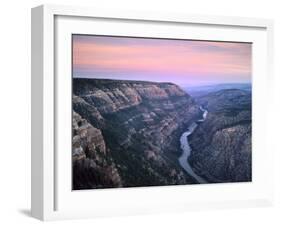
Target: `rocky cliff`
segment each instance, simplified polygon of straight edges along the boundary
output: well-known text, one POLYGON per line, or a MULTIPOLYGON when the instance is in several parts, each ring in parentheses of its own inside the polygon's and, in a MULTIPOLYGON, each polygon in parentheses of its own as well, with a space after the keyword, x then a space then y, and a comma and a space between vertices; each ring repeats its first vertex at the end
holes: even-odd
POLYGON ((252 176, 251 169, 251 114, 251 92, 237 89, 229 89, 225 90, 221 90, 198 98, 197 102, 209 111, 208 116, 204 122, 198 126, 197 130, 189 138, 192 151, 189 161, 196 173, 204 178, 209 182, 232 182, 251 181, 252 176))
POLYGON ((72 152, 73 160, 73 189, 85 189, 107 187, 121 187, 195 183, 194 179, 185 173, 178 163, 178 157, 181 152, 179 145, 179 138, 187 126, 195 120, 200 118, 202 113, 191 97, 173 83, 165 83, 95 79, 78 79, 73 79, 73 148, 72 152))

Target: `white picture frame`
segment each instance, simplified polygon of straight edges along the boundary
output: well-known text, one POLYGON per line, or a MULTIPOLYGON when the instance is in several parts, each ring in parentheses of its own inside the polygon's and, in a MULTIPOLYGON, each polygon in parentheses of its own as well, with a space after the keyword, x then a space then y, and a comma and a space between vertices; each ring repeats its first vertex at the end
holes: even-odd
POLYGON ((79 7, 48 5, 44 5, 32 9, 32 187, 31 213, 33 217, 43 220, 47 220, 135 214, 144 213, 179 211, 210 208, 249 207, 271 205, 273 201, 273 178, 267 173, 272 171, 273 154, 266 139, 266 120, 270 115, 268 111, 272 103, 265 98, 271 95, 273 59, 273 24, 271 20, 248 18, 213 16, 188 15, 164 13, 121 11, 95 9, 79 7), (183 185, 147 188, 129 188, 72 192, 69 179, 71 174, 71 151, 59 151, 64 147, 69 147, 69 139, 71 116, 71 100, 70 95, 71 68, 69 68, 69 55, 72 51, 69 47, 69 35, 73 33, 94 33, 92 24, 99 34, 115 34, 126 35, 168 37, 176 37, 209 40, 251 41, 255 46, 253 53, 253 153, 253 167, 254 179, 250 184, 214 184, 198 186, 194 185, 183 185), (151 33, 160 23, 162 27, 175 27, 173 34, 163 30, 158 33, 151 33), (185 27, 190 26, 190 33, 179 32, 175 26, 185 27), (210 33, 209 29, 217 29, 221 32, 210 33), (105 26, 98 26, 103 20, 107 21, 105 26), (122 27, 121 31, 113 31, 118 26, 122 27), (145 30, 132 28, 136 26, 143 27, 145 30), (62 132, 69 135, 61 136, 62 132))

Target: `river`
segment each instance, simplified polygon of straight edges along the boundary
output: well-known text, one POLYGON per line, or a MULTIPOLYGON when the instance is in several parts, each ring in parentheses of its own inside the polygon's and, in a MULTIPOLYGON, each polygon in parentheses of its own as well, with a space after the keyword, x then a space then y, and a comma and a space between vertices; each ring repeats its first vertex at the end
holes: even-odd
POLYGON ((188 161, 188 157, 189 157, 192 150, 188 142, 188 136, 189 136, 194 132, 198 125, 198 122, 204 122, 207 116, 208 112, 207 110, 200 106, 200 110, 204 113, 202 115, 202 119, 197 120, 197 121, 192 123, 188 128, 187 131, 182 134, 180 138, 181 149, 183 150, 182 154, 178 159, 180 164, 183 169, 199 183, 207 183, 207 181, 201 177, 196 174, 191 167, 188 161))

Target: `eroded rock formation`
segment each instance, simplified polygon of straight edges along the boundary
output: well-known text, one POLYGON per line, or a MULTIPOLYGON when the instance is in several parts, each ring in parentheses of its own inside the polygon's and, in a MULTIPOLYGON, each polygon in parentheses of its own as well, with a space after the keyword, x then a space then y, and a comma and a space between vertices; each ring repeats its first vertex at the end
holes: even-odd
POLYGON ((193 99, 176 85, 171 83, 164 83, 133 81, 123 81, 96 79, 73 79, 73 189, 85 189, 105 187, 121 187, 195 183, 194 179, 187 174, 180 166, 177 159, 181 152, 179 145, 179 138, 190 123, 201 117, 201 111, 193 99))

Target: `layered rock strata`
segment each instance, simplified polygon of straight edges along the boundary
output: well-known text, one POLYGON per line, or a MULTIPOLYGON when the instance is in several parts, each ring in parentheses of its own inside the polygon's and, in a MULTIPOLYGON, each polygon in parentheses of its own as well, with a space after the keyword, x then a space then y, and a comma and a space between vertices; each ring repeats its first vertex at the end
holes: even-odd
POLYGON ((181 152, 179 145, 179 138, 189 124, 200 118, 202 114, 198 106, 191 97, 175 84, 137 81, 128 81, 97 79, 73 79, 73 189, 84 189, 114 187, 146 186, 180 184, 197 183, 180 166, 177 159, 181 152))

